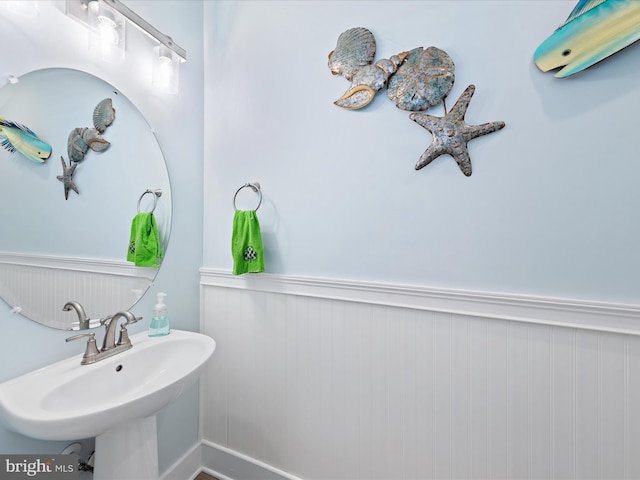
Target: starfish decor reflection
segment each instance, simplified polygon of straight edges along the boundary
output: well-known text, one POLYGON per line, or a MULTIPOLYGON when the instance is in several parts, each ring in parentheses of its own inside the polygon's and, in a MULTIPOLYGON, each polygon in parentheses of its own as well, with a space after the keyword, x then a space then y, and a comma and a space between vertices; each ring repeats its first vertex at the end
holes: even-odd
POLYGON ((69 192, 70 189, 76 191, 74 192, 79 193, 78 189, 73 180, 73 175, 77 166, 77 162, 71 162, 68 168, 62 156, 61 157, 61 161, 63 169, 63 175, 57 177, 57 179, 63 182, 64 186, 65 200, 69 199, 68 198, 69 192))
POLYGON ((421 113, 412 113, 409 118, 433 134, 433 142, 420 157, 414 169, 418 170, 424 167, 443 154, 449 154, 455 159, 465 176, 470 176, 472 172, 470 155, 469 155, 467 143, 474 138, 494 132, 504 127, 505 123, 501 121, 487 123, 480 125, 467 125, 464 119, 470 100, 475 90, 475 85, 469 85, 449 112, 443 118, 421 113))

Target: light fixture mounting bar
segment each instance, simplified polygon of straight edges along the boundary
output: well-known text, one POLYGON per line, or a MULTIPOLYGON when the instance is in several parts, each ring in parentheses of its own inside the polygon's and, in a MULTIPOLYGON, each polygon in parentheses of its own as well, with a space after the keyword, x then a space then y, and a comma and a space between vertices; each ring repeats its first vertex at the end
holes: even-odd
POLYGON ((186 61, 186 50, 176 44, 169 36, 164 34, 118 0, 100 0, 107 4, 124 16, 140 29, 174 52, 184 61, 186 61))
MULTIPOLYGON (((186 61, 186 50, 175 43, 169 36, 164 34, 148 22, 125 5, 119 0, 98 0, 109 6, 113 9, 118 12, 142 31, 172 51, 181 58, 181 61, 186 61)), ((67 0, 67 13, 77 18, 86 24, 88 22, 86 13, 89 0, 67 0)))

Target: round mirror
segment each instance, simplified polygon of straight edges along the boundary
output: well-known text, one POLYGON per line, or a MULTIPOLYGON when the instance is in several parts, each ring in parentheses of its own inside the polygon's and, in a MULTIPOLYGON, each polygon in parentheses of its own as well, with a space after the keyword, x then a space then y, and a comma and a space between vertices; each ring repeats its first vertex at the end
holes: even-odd
POLYGON ((131 308, 150 286, 157 273, 169 237, 171 222, 171 195, 168 173, 162 152, 153 131, 137 108, 119 91, 99 78, 78 70, 55 68, 34 71, 15 79, 0 89, 0 115, 5 123, 0 134, 16 143, 21 132, 10 132, 6 122, 13 122, 26 127, 51 148, 51 155, 41 164, 16 150, 0 149, 0 255, 0 296, 16 313, 48 326, 63 329, 77 329, 80 316, 73 310, 62 310, 67 302, 74 301, 82 305, 93 326, 99 324, 97 320, 120 310, 131 308), (141 216, 153 219, 152 228, 147 233, 157 246, 156 267, 141 261, 128 253, 135 235, 132 227, 141 216), (102 109, 95 108, 106 98, 115 112, 112 123, 96 136, 95 123, 102 121, 102 109), (83 139, 91 138, 85 145, 93 145, 78 162, 70 160, 70 152, 77 150, 83 139))

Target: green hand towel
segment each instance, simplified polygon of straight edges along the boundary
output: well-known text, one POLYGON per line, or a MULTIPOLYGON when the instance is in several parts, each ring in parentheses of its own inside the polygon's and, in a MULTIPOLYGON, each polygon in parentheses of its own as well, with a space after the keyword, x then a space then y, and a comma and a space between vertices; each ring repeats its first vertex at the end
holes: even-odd
POLYGON ((264 253, 259 222, 255 210, 236 210, 234 215, 232 237, 232 253, 234 262, 233 271, 234 276, 246 273, 251 273, 264 272, 264 253))
POLYGON ((143 212, 137 214, 132 221, 129 248, 127 255, 127 261, 134 262, 136 266, 145 266, 160 267, 159 259, 163 257, 163 253, 160 242, 157 226, 153 214, 149 212, 143 212))

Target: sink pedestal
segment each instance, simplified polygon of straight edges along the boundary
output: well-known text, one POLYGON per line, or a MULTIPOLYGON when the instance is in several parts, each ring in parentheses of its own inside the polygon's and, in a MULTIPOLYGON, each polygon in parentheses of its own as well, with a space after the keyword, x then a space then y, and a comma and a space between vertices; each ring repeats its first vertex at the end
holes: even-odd
POLYGON ((95 446, 94 480, 157 480, 159 475, 158 466, 157 433, 156 419, 154 415, 149 417, 134 419, 117 425, 96 437, 95 446))

